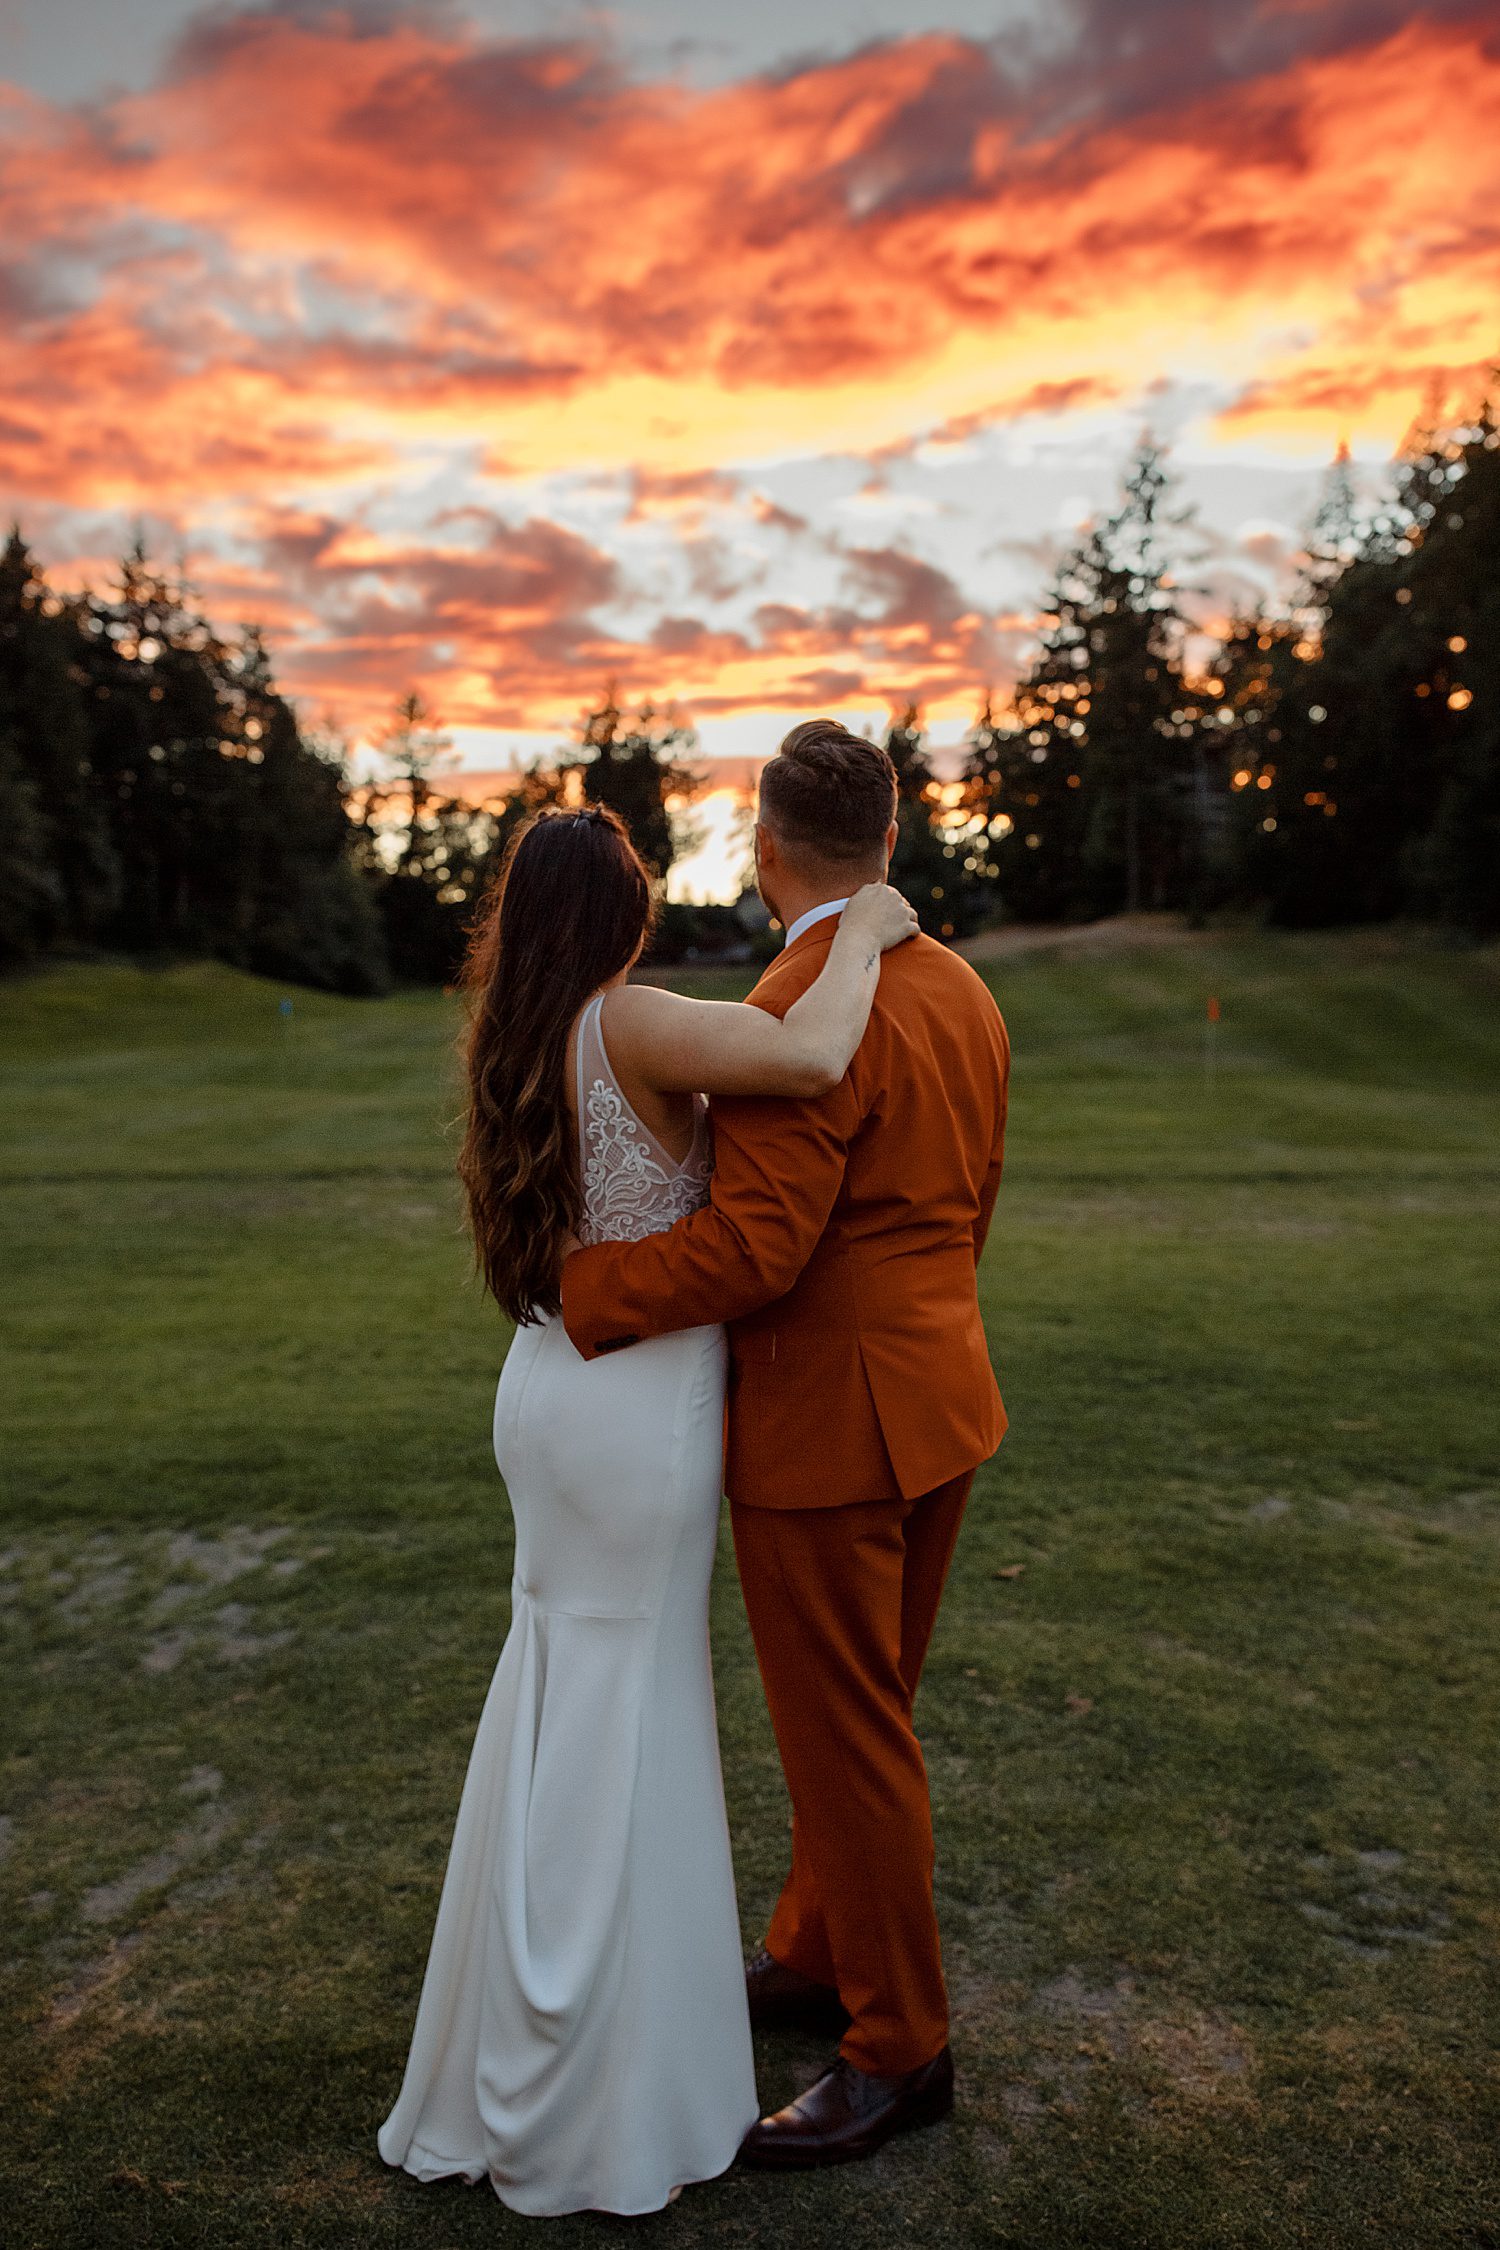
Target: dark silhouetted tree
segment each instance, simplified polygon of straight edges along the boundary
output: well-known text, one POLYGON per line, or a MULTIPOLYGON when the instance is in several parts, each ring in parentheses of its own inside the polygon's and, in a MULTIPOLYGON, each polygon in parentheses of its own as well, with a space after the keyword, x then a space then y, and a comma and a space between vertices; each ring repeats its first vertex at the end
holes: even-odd
POLYGON ((376 745, 395 770, 387 780, 361 791, 356 857, 375 898, 392 973, 404 983, 445 984, 454 980, 463 960, 471 920, 496 861, 503 821, 495 808, 437 790, 431 780, 431 767, 453 747, 420 695, 413 690, 402 697, 376 745))
POLYGON ((1295 630, 1275 638, 1263 744, 1241 789, 1251 804, 1245 883, 1280 922, 1303 926, 1378 920, 1412 910, 1480 932, 1500 927, 1500 491, 1500 433, 1487 406, 1466 423, 1416 432, 1392 501, 1365 529, 1353 560, 1326 570, 1294 614, 1295 630))
POLYGON ((452 740, 437 728, 432 711, 417 691, 411 690, 399 700, 388 726, 376 739, 375 748, 388 760, 407 801, 408 813, 401 856, 415 860, 424 856, 424 820, 431 792, 429 774, 434 761, 452 750, 452 740))
POLYGON ((333 734, 304 735, 289 704, 277 693, 263 639, 249 626, 229 657, 226 697, 253 781, 253 815, 241 828, 239 851, 243 871, 237 958, 260 973, 353 993, 378 991, 387 982, 387 964, 375 901, 355 865, 343 746, 333 734))
POLYGON ((1166 557, 1166 478, 1158 448, 1147 444, 1132 466, 1119 507, 1083 544, 1059 579, 1054 605, 1073 649, 1083 649, 1084 663, 1075 668, 1069 735, 1083 748, 1083 787, 1087 820, 1082 856, 1095 909, 1135 911, 1180 903, 1189 838, 1188 791, 1191 763, 1180 748, 1191 726, 1176 658, 1183 622, 1166 557))
POLYGON ((66 940, 90 940, 117 901, 120 871, 91 765, 89 723, 78 659, 78 621, 75 608, 52 594, 17 527, 0 555, 0 793, 0 846, 10 869, 0 882, 7 949, 17 958, 66 940))
POLYGON ((565 780, 575 774, 585 800, 610 806, 624 820, 639 853, 654 877, 662 881, 679 850, 681 831, 674 818, 697 791, 699 777, 681 760, 696 747, 696 735, 670 715, 660 716, 650 701, 642 702, 632 723, 627 721, 611 688, 601 705, 581 720, 577 750, 560 758, 558 770, 565 780))
POLYGON ((1056 625, 1044 633, 1041 652, 1015 689, 1014 716, 996 716, 986 704, 971 736, 969 769, 984 816, 997 899, 1007 917, 1025 922, 1066 920, 1087 913, 1088 884, 1082 856, 1086 830, 1082 745, 1073 727, 1083 728, 1077 701, 1088 711, 1086 693, 1079 687, 1087 646, 1058 612, 1056 625))
POLYGON ((1180 652, 1185 623, 1173 574, 1172 536, 1186 520, 1165 508, 1167 481, 1159 449, 1147 443, 1129 471, 1119 505, 1108 518, 1090 528, 1060 563, 1048 593, 1038 654, 1016 685, 1014 722, 984 718, 971 743, 971 772, 984 797, 1001 902, 1008 913, 1027 919, 1051 919, 1188 903, 1200 870, 1203 799, 1210 780, 1192 749, 1202 722, 1202 707, 1182 680, 1180 652))
POLYGON ((969 935, 983 917, 988 897, 977 868, 968 829, 968 813, 961 800, 967 796, 967 785, 945 784, 933 767, 926 745, 918 706, 908 705, 891 719, 884 741, 896 771, 898 837, 891 864, 890 881, 911 903, 925 932, 950 942, 969 935))
POLYGON ((55 942, 64 922, 61 886, 48 856, 49 828, 39 809, 35 786, 10 738, 0 732, 0 964, 10 965, 34 959, 55 942))
POLYGON ((1416 909, 1479 936, 1500 932, 1500 430, 1487 403, 1475 422, 1453 439, 1444 493, 1426 516, 1412 574, 1413 628, 1428 659, 1423 714, 1436 770, 1436 801, 1427 834, 1414 842, 1403 863, 1416 909))
POLYGON ((182 584, 153 566, 139 542, 121 563, 118 583, 108 594, 53 598, 16 534, 0 564, 0 723, 11 777, 2 793, 41 822, 33 846, 43 882, 33 884, 33 913, 51 917, 50 942, 84 937, 130 950, 202 954, 345 991, 377 990, 385 976, 369 894, 353 870, 342 769, 303 741, 290 707, 276 692, 264 646, 253 632, 225 640, 192 609, 182 584), (26 786, 18 797, 13 775, 18 763, 26 786))
POLYGON ((523 770, 516 785, 496 809, 494 861, 497 872, 515 835, 542 811, 567 802, 567 783, 557 767, 542 760, 523 770))

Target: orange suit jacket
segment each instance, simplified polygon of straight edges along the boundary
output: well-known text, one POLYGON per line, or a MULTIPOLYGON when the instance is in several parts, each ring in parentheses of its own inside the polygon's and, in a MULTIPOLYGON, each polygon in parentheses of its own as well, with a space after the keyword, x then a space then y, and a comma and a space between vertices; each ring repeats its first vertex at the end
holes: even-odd
MULTIPOLYGON (((758 1508, 811 1508, 922 1496, 993 1453, 1007 1427, 978 1308, 976 1273, 1001 1173, 1009 1065, 1008 1034, 989 990, 966 963, 924 934, 885 954, 870 1022, 849 1071, 836 1089, 819 1099, 724 1097, 712 1102, 715 1164, 710 1203, 669 1230, 632 1243, 591 1245, 565 1262, 561 1305, 567 1333, 585 1359, 662 1332, 725 1321, 731 1349, 726 1484, 732 1502, 758 1508)), ((825 920, 777 957, 751 995, 751 1003, 782 1016, 821 970, 835 927, 825 920)))

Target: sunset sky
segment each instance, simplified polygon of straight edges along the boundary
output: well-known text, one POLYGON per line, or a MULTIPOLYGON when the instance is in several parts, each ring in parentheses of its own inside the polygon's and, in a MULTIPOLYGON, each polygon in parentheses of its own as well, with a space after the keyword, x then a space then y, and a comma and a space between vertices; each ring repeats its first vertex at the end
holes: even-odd
POLYGON ((910 696, 951 736, 1025 652, 1051 557, 1108 495, 1143 428, 1165 440, 1204 530, 1195 574, 1210 614, 1283 575, 1327 459, 1342 438, 1372 480, 1435 379, 1464 391, 1500 340, 1500 5, 1390 5, 1381 0, 776 1, 733 8, 655 0, 617 11, 522 5, 192 7, 179 0, 0 0, 0 497, 61 581, 100 576, 135 524, 188 570, 218 619, 259 621, 307 718, 333 713, 357 742, 411 684, 429 696, 470 766, 497 767, 555 740, 602 682, 682 703, 710 753, 763 750, 793 716, 828 708, 865 723, 910 696))

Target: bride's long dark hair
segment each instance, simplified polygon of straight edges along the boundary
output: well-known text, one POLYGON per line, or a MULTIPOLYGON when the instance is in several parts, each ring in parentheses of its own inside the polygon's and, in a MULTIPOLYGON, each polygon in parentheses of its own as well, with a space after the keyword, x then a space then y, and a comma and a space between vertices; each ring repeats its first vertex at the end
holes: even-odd
POLYGON ((653 903, 649 877, 619 817, 597 805, 581 812, 545 811, 516 836, 472 934, 463 980, 471 1002, 466 1052, 469 1092, 467 1127, 458 1163, 479 1270, 501 1308, 522 1325, 559 1310, 559 1253, 563 1235, 579 1226, 582 1209, 574 1127, 565 1098, 568 1031, 585 1000, 633 960, 652 924, 653 903))

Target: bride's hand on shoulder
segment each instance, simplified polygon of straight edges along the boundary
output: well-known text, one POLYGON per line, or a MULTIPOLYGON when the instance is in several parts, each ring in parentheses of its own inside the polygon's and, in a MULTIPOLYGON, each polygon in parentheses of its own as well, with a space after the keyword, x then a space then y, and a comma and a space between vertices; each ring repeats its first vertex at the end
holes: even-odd
POLYGON ((844 912, 843 922, 859 936, 883 952, 892 949, 919 933, 918 917, 901 893, 888 884, 873 883, 864 886, 854 894, 844 912))

